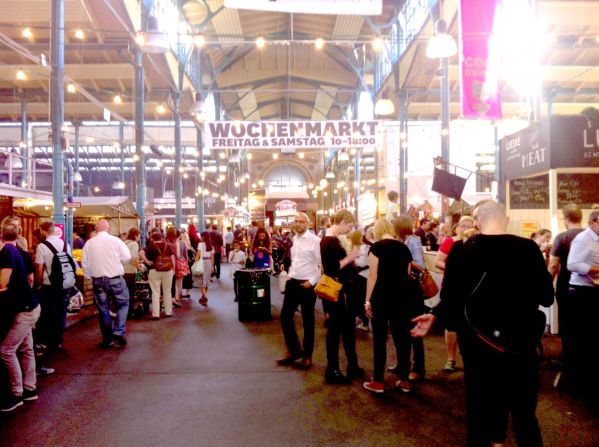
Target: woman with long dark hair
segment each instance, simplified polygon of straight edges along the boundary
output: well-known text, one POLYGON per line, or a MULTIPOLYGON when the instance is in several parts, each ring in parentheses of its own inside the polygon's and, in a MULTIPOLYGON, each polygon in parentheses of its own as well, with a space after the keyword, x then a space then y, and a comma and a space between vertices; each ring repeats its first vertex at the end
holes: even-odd
POLYGON ((334 215, 332 227, 328 228, 320 243, 322 266, 324 274, 339 281, 343 286, 339 294, 338 302, 323 301, 324 312, 328 315, 327 324, 328 328, 326 337, 327 367, 325 373, 325 382, 333 384, 350 384, 352 378, 358 378, 364 376, 364 370, 359 367, 355 346, 355 318, 348 305, 347 290, 352 273, 352 263, 359 255, 359 247, 354 247, 349 254, 343 247, 339 239, 340 235, 347 234, 355 223, 355 218, 349 210, 341 209, 334 215), (341 373, 339 365, 339 344, 342 337, 348 365, 347 376, 341 373))

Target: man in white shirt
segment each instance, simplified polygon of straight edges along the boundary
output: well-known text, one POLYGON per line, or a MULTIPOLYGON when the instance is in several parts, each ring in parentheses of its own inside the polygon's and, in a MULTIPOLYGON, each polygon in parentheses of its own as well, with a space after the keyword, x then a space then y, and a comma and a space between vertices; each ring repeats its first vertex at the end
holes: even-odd
POLYGON ((85 276, 92 278, 94 296, 96 305, 99 311, 99 322, 102 335, 102 340, 100 347, 104 349, 111 349, 115 343, 121 346, 126 346, 125 327, 129 304, 129 294, 124 277, 124 271, 123 264, 128 263, 131 258, 130 251, 121 239, 108 233, 109 223, 105 220, 100 220, 96 225, 96 235, 85 244, 82 255, 82 266, 85 276), (116 305, 116 316, 113 327, 110 311, 112 301, 116 305))
POLYGON ((232 231, 231 227, 227 227, 226 232, 224 238, 225 246, 226 260, 228 263, 229 253, 231 252, 232 244, 234 239, 234 235, 232 231))
POLYGON ((577 235, 572 241, 567 260, 567 268, 571 273, 569 284, 568 304, 576 315, 575 321, 570 329, 571 347, 569 371, 571 376, 568 381, 576 393, 597 408, 599 401, 599 387, 596 376, 592 353, 597 351, 597 343, 596 318, 599 312, 599 210, 593 210, 589 217, 588 228, 577 235))
POLYGON ((54 255, 49 247, 44 243, 49 243, 59 252, 67 251, 72 256, 71 248, 65 241, 60 238, 61 232, 60 228, 55 227, 52 222, 43 222, 40 226, 40 232, 44 240, 37 245, 35 259, 35 282, 41 302, 41 314, 36 333, 36 342, 45 346, 50 350, 62 350, 63 337, 67 318, 67 307, 69 300, 68 291, 51 286, 50 278, 52 262, 54 255))
POLYGON ((302 359, 298 366, 302 369, 309 369, 312 365, 312 356, 314 345, 315 323, 314 311, 316 299, 314 288, 320 278, 321 255, 320 250, 320 238, 311 232, 307 231, 309 222, 308 216, 304 213, 299 213, 295 215, 294 226, 295 234, 291 251, 291 264, 285 290, 283 306, 281 312, 281 324, 286 345, 288 351, 285 356, 276 361, 278 365, 292 365, 297 360, 302 359), (303 351, 300 345, 294 322, 294 315, 300 305, 304 330, 303 351))

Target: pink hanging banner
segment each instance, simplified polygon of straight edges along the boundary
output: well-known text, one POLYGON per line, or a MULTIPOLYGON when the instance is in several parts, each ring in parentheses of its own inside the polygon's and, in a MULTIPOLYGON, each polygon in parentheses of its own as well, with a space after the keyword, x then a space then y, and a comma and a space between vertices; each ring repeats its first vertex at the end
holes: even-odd
POLYGON ((460 53, 461 111, 463 118, 501 119, 501 95, 499 87, 498 55, 492 44, 492 38, 493 28, 500 0, 461 0, 459 12, 461 44, 460 53))

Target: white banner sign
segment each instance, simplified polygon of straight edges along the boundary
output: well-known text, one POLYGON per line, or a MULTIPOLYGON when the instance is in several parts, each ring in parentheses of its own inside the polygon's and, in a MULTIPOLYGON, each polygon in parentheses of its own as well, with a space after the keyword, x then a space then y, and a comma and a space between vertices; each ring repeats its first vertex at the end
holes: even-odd
POLYGON ((223 121, 205 122, 205 147, 209 149, 254 149, 297 148, 354 147, 375 146, 379 144, 382 133, 382 125, 380 121, 311 121, 223 121))
POLYGON ((378 15, 382 14, 382 0, 275 0, 224 0, 224 6, 228 8, 258 10, 276 12, 294 13, 317 14, 350 15, 378 15))

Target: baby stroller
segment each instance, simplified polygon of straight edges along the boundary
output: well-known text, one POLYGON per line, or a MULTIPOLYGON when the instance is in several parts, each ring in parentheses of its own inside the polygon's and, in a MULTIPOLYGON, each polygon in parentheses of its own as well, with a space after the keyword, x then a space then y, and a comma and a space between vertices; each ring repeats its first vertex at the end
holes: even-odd
POLYGON ((147 272, 138 271, 137 273, 135 287, 135 294, 131 299, 129 313, 131 318, 138 319, 149 312, 151 301, 151 291, 147 275, 147 272))

